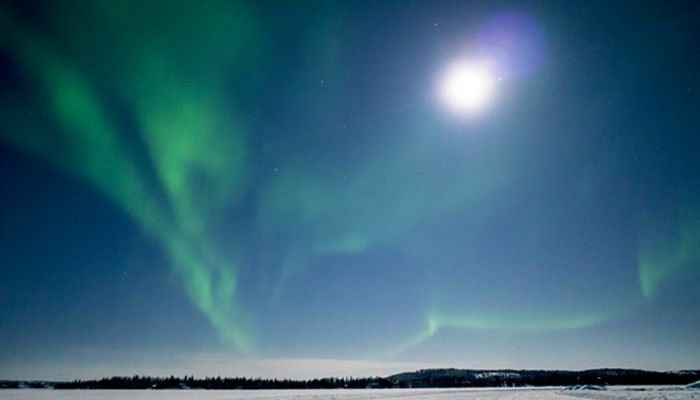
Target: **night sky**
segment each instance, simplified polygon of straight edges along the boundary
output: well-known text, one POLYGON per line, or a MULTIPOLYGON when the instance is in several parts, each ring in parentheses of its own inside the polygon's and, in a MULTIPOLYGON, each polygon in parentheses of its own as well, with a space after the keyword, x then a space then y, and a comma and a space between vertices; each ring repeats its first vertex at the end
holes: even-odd
POLYGON ((175 1, 9 1, 0 2, 0 378, 72 379, 117 374, 176 374, 298 377, 384 374, 424 367, 511 368, 559 368, 628 367, 666 370, 700 367, 700 4, 691 2, 631 1, 474 2, 446 1, 309 2, 175 1))

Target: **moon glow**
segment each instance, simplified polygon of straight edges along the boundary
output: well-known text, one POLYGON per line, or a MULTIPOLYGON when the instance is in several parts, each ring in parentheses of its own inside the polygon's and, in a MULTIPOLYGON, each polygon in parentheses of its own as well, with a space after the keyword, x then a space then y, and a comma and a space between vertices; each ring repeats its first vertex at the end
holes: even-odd
POLYGON ((457 62, 449 67, 442 78, 439 87, 439 96, 449 110, 457 114, 464 115, 472 115, 484 109, 492 100, 494 96, 494 88, 496 79, 493 73, 486 66, 475 63, 461 62, 457 62))

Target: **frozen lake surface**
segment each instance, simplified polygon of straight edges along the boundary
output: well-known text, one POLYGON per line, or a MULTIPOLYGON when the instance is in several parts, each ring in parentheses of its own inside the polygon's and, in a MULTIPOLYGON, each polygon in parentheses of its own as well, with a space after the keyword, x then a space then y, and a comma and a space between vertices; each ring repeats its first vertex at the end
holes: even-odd
POLYGON ((700 399, 700 390, 688 389, 681 387, 665 386, 663 387, 610 387, 606 390, 563 390, 563 388, 486 388, 454 389, 393 389, 353 390, 249 390, 242 391, 232 390, 73 390, 13 389, 0 390, 0 399, 15 400, 181 400, 244 400, 248 399, 261 400, 367 400, 380 399, 415 400, 540 400, 572 400, 577 398, 607 400, 661 400, 700 399))

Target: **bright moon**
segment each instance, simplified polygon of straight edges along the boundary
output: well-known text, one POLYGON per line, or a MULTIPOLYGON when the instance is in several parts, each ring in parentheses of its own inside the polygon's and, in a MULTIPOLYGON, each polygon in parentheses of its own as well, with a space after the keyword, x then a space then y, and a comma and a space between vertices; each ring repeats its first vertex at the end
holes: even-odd
POLYGON ((484 66, 472 63, 456 63, 448 69, 440 84, 440 97, 452 111, 462 114, 472 114, 484 108, 492 100, 494 85, 496 80, 491 71, 484 66))

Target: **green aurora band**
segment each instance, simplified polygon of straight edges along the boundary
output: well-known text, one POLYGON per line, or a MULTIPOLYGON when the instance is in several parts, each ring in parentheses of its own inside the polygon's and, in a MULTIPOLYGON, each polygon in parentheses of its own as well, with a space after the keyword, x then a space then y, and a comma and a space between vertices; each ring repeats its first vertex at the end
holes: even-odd
MULTIPOLYGON (((61 29, 87 39, 75 58, 61 56, 61 52, 47 45, 41 34, 27 29, 0 8, 0 20, 4 28, 0 44, 9 50, 33 84, 41 105, 51 111, 48 123, 58 125, 60 137, 50 137, 43 132, 53 132, 46 126, 27 126, 24 120, 14 122, 5 140, 28 152, 43 158, 84 179, 129 214, 167 253, 189 297, 219 331, 223 339, 239 351, 252 350, 254 343, 235 299, 238 282, 236 259, 213 246, 207 233, 225 208, 235 203, 245 188, 247 172, 243 157, 246 139, 234 110, 224 107, 217 98, 223 72, 236 66, 236 56, 255 32, 250 20, 238 5, 228 5, 227 15, 236 16, 230 36, 219 42, 210 40, 218 33, 208 29, 209 23, 220 14, 196 6, 171 8, 155 2, 141 8, 138 2, 109 3, 110 7, 96 9, 97 3, 86 2, 79 8, 93 12, 71 14, 71 10, 58 4, 49 4, 61 29), (118 96, 127 102, 137 121, 158 185, 150 182, 136 150, 124 140, 123 133, 108 110, 100 89, 110 96, 118 96), (165 10, 176 13, 151 27, 168 38, 167 46, 158 35, 149 43, 148 32, 132 32, 129 22, 148 18, 165 10), (176 68, 178 58, 187 55, 191 61, 183 71, 176 68), (114 47, 111 52, 100 51, 106 42, 114 47), (81 26, 86 32, 69 32, 81 26), (100 54, 106 57, 91 58, 89 54, 100 54), (191 74, 200 80, 187 79, 191 74), (133 46, 141 40, 143 46, 133 46), (83 71, 100 72, 94 75, 83 71)), ((6 115, 22 115, 20 105, 2 104, 6 115)))
POLYGON ((646 299, 651 300, 662 289, 665 282, 674 276, 680 274, 684 271, 700 265, 700 216, 692 208, 679 213, 676 224, 662 234, 649 235, 640 245, 639 256, 639 282, 642 293, 646 299))
POLYGON ((463 314, 453 314, 431 313, 427 316, 425 330, 394 347, 384 354, 387 357, 394 357, 421 344, 444 330, 463 330, 475 332, 512 332, 527 333, 569 331, 599 325, 623 313, 623 309, 609 309, 598 313, 579 313, 575 315, 558 317, 544 314, 540 315, 524 314, 499 315, 463 314))
MULTIPOLYGON (((73 7, 46 2, 56 35, 40 30, 0 6, 0 47, 8 52, 31 85, 33 93, 1 100, 0 108, 7 119, 0 139, 87 182, 132 218, 169 258, 172 268, 190 300, 214 325, 225 343, 241 353, 256 351, 254 317, 248 314, 238 290, 250 280, 260 279, 271 291, 270 302, 280 298, 295 277, 318 257, 336 254, 360 254, 387 244, 398 244, 430 221, 447 217, 455 211, 469 209, 475 226, 496 211, 489 205, 511 184, 519 166, 464 151, 450 153, 449 144, 435 145, 431 127, 417 118, 406 122, 404 141, 375 143, 373 149, 358 153, 361 162, 322 170, 293 154, 280 155, 276 174, 260 171, 253 156, 262 150, 253 144, 252 123, 233 103, 229 89, 233 81, 255 99, 263 95, 265 80, 257 75, 269 62, 266 53, 267 26, 242 2, 221 2, 206 8, 187 2, 171 8, 165 0, 142 3, 134 0, 104 3, 78 1, 73 7), (256 199, 253 236, 234 243, 222 241, 218 234, 247 196, 256 199), (243 249, 252 242, 273 242, 281 237, 286 238, 279 254, 247 260, 243 249), (138 133, 134 139, 110 106, 115 101, 125 107, 138 133), (46 118, 23 119, 27 109, 47 110, 46 118)), ((527 332, 572 330, 603 323, 634 307, 621 307, 602 312, 571 310, 567 317, 549 314, 488 316, 447 309, 426 313, 424 330, 395 350, 396 355, 425 341, 444 329, 527 332)), ((700 256, 700 220, 684 217, 677 227, 661 239, 662 246, 650 243, 640 247, 638 272, 642 298, 650 301, 667 280, 690 267, 700 256)), ((337 134, 331 127, 339 111, 340 84, 328 98, 299 95, 309 111, 304 129, 320 137, 337 134), (327 115, 319 124, 317 114, 327 115)), ((306 34, 313 39, 308 65, 342 64, 342 51, 333 39, 320 40, 323 23, 313 23, 306 34)), ((297 91, 293 80, 288 91, 297 91)))

